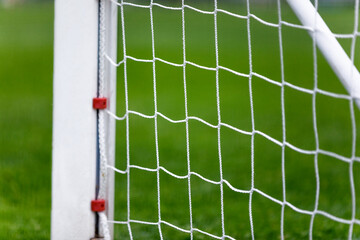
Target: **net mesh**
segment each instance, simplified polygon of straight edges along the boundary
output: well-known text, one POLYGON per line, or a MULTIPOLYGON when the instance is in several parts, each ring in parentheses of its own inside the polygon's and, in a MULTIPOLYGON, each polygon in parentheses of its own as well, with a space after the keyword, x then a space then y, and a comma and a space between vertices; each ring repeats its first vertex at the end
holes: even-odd
MULTIPOLYGON (((302 66, 301 55, 286 58, 288 31, 298 31, 302 34, 312 30, 294 21, 283 20, 288 18, 283 9, 287 7, 285 2, 279 0, 270 5, 253 3, 248 0, 237 4, 227 2, 229 9, 222 8, 217 0, 207 4, 188 2, 127 1, 101 0, 100 33, 106 28, 103 18, 105 1, 117 6, 119 13, 119 35, 118 46, 118 60, 110 58, 105 43, 104 34, 100 34, 100 97, 103 93, 104 63, 118 69, 118 94, 117 105, 123 108, 114 113, 107 110, 99 114, 99 134, 102 180, 99 193, 100 198, 105 197, 106 171, 115 171, 115 218, 111 219, 101 216, 105 237, 109 239, 107 224, 115 224, 115 238, 125 237, 132 239, 141 237, 165 239, 181 239, 173 231, 181 233, 191 239, 198 238, 221 239, 289 237, 307 236, 311 239, 325 231, 324 225, 336 226, 332 236, 351 239, 360 233, 354 230, 360 224, 355 185, 358 180, 356 173, 360 161, 356 117, 358 111, 353 98, 335 83, 334 88, 318 87, 322 71, 332 71, 324 66, 314 40, 307 35, 311 58, 310 67, 302 66), (238 64, 229 53, 227 62, 221 53, 224 42, 219 30, 224 28, 219 18, 239 19, 243 23, 247 55, 247 71, 239 71, 246 68, 228 67, 238 64), (164 50, 159 54, 157 49, 167 45, 166 39, 172 39, 171 32, 161 34, 154 19, 160 10, 168 16, 181 17, 181 57, 179 62, 164 58, 164 50), (192 47, 188 47, 194 39, 186 34, 193 35, 190 24, 197 19, 190 14, 212 18, 212 47, 206 49, 205 54, 192 47), (116 166, 106 164, 104 113, 118 121, 116 166), (240 87, 236 81, 244 81, 246 88, 240 93, 246 95, 248 107, 238 109, 224 106, 228 101, 228 95, 235 92, 224 93, 226 76, 235 83, 229 89, 240 87), (171 102, 171 88, 168 101, 158 97, 166 90, 160 72, 168 66, 167 73, 167 87, 175 88, 177 83, 171 83, 173 74, 178 74, 182 80, 182 103, 171 102), (205 93, 212 96, 215 112, 212 117, 209 109, 198 104, 205 93), (279 62, 279 75, 269 73, 260 67, 259 58, 265 66, 272 62, 279 62), (292 81, 292 76, 311 69, 307 77, 309 84, 292 81), (277 104, 279 124, 271 125, 273 113, 265 111, 269 106, 277 104), (148 33, 138 30, 132 38, 127 36, 132 33, 129 27, 149 26, 148 33), (260 35, 256 29, 271 29, 276 37, 274 42, 266 34, 260 35), (272 12, 274 21, 264 19, 261 12, 255 13, 257 8, 272 12), (186 198, 179 188, 167 184, 176 180, 185 185, 186 198), (230 152, 249 151, 248 156, 236 155, 230 158, 227 152, 232 147, 230 152), (151 39, 151 46, 147 54, 144 45, 147 33, 151 39), (173 149, 165 141, 178 142, 184 140, 184 144, 173 149), (195 71, 201 86, 194 87, 194 78, 189 75, 195 71), (170 132, 171 125, 179 125, 183 131, 170 132), (246 162, 248 168, 242 169, 236 162, 246 162), (148 17, 143 18, 135 12, 141 9, 148 17), (246 143, 236 140, 238 136, 246 136, 246 143), (298 233, 293 226, 307 226, 298 233), (260 51, 258 41, 268 43, 260 51), (332 119, 333 126, 325 123, 334 115, 339 116, 332 119), (275 48, 276 56, 270 54, 269 46, 275 48), (204 93, 209 89, 203 85, 212 85, 212 92, 204 93), (147 174, 153 176, 153 181, 141 176, 147 174), (168 201, 168 195, 174 195, 174 203, 168 201), (300 186, 310 176, 309 185, 300 186), (209 65, 204 64, 207 58, 213 58, 209 65), (203 59, 194 57, 194 54, 205 55, 203 59), (276 93, 277 100, 270 99, 272 93, 276 93), (338 129, 346 129, 345 138, 338 129), (180 167, 175 164, 180 159, 184 159, 180 167), (332 183, 331 177, 344 184, 332 183), (152 191, 154 198, 148 197, 150 187, 152 191), (302 96, 299 101, 295 100, 297 94, 302 96), (176 198, 182 199, 182 203, 175 202, 176 198), (239 183, 247 177, 246 184, 239 183), (344 144, 334 148, 340 141, 344 144), (280 190, 272 192, 271 187, 280 190), (208 141, 212 136, 217 140, 208 141), (341 201, 334 200, 340 195, 341 201), (301 166, 307 165, 311 166, 306 169, 301 166), (325 111, 330 115, 322 116, 325 111), (132 25, 127 22, 139 22, 132 25), (294 165, 294 159, 300 160, 294 165), (310 169, 311 174, 304 173, 310 169)), ((355 62, 356 41, 359 36, 358 27, 359 0, 352 2, 352 32, 333 34, 338 40, 348 41, 350 59, 355 62)), ((303 43, 301 38, 290 47, 301 49, 303 43)), ((236 36, 237 27, 234 23, 229 31, 236 36)), ((318 10, 320 4, 315 0, 314 5, 318 10)))

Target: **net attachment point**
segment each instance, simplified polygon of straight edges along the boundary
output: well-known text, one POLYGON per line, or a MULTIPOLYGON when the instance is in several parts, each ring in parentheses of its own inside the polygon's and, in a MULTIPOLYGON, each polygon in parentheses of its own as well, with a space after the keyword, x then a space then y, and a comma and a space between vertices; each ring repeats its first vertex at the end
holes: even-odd
POLYGON ((96 109, 103 109, 107 108, 107 98, 93 98, 93 108, 96 109))
POLYGON ((92 200, 91 203, 91 210, 94 212, 101 212, 105 210, 105 200, 103 199, 95 199, 97 200, 92 200))

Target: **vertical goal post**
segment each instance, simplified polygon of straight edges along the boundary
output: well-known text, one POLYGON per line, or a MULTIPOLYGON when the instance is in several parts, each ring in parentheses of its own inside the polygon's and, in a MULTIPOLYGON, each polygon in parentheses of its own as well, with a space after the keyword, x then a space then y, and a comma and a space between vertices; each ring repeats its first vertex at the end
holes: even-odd
POLYGON ((81 0, 77 1, 65 0, 56 0, 55 5, 54 70, 54 99, 53 122, 53 153, 52 176, 52 195, 51 236, 52 240, 63 239, 89 239, 94 236, 95 228, 95 217, 90 208, 90 201, 95 198, 96 176, 96 113, 90 104, 93 97, 96 96, 97 90, 98 20, 98 2, 94 0, 81 0))
MULTIPOLYGON (((90 239, 95 237, 99 227, 95 213, 91 211, 91 201, 97 198, 99 167, 98 117, 97 110, 93 109, 92 100, 99 95, 99 20, 99 0, 55 0, 54 67, 53 144, 52 189, 51 239, 90 239)), ((103 94, 108 100, 108 107, 109 111, 115 111, 116 79, 116 69, 105 63, 104 72, 103 94)), ((112 41, 116 42, 117 8, 111 5, 109 1, 104 1, 106 11, 104 20, 108 28, 104 31, 106 42, 112 41)), ((114 161, 114 153, 115 121, 105 115, 104 122, 107 160, 111 165, 114 161)), ((113 173, 109 172, 107 180, 106 199, 106 215, 111 218, 113 214, 113 173)), ((110 48, 106 52, 107 56, 116 59, 116 44, 109 44, 110 48)), ((112 230, 110 225, 110 234, 112 230)))

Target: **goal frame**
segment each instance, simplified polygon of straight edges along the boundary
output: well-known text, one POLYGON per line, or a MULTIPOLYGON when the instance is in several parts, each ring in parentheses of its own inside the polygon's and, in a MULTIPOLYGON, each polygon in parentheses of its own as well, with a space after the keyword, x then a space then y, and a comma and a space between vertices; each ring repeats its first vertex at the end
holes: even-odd
POLYGON ((355 66, 353 60, 349 57, 324 21, 316 9, 309 0, 287 0, 287 2, 304 27, 309 29, 309 34, 317 46, 340 81, 351 97, 353 97, 355 102, 360 110, 360 75, 358 70, 355 66))
MULTIPOLYGON (((90 239, 96 237, 95 233, 98 229, 96 222, 96 214, 91 211, 91 201, 96 199, 96 190, 98 186, 97 173, 99 169, 98 138, 98 112, 92 108, 92 99, 98 96, 99 34, 99 0, 55 0, 54 56, 53 103, 53 139, 52 162, 52 199, 51 222, 51 239, 55 240, 72 239, 90 239)), ((105 73, 104 94, 108 101, 108 110, 115 111, 116 95, 116 69, 105 62, 105 73)), ((113 165, 115 150, 115 121, 105 114, 105 125, 108 163, 113 165)), ((109 219, 113 219, 114 175, 113 171, 108 171, 107 181, 108 185, 106 201, 106 214, 109 219)), ((109 29, 117 29, 117 7, 111 6, 110 1, 105 1, 106 6, 105 21, 109 29)), ((116 59, 116 44, 109 44, 109 40, 116 42, 117 31, 105 31, 106 46, 110 46, 106 53, 111 59, 116 59)), ((112 234, 112 226, 110 225, 109 229, 112 234)))
MULTIPOLYGON (((96 191, 98 186, 97 175, 99 171, 98 118, 97 110, 92 109, 92 99, 98 96, 99 58, 116 59, 117 43, 117 24, 118 6, 109 1, 101 0, 55 0, 54 72, 53 144, 52 189, 51 238, 56 240, 69 239, 90 239, 95 237, 96 228, 96 214, 91 211, 90 204, 92 200, 97 198, 96 191), (105 7, 105 46, 105 55, 99 55, 99 1, 104 1, 105 7)), ((311 37, 316 36, 315 41, 329 63, 352 97, 357 97, 356 103, 360 106, 360 75, 350 59, 338 43, 309 1, 301 0, 287 0, 304 26, 319 31, 315 34, 310 32, 311 37), (309 14, 316 17, 316 27, 314 19, 309 17, 309 14), (301 1, 305 4, 301 7, 297 6, 301 1), (351 75, 347 70, 351 68, 351 75), (304 15, 304 11, 309 13, 304 15), (318 35, 323 32, 328 33, 318 35)), ((104 60, 104 95, 108 100, 108 111, 116 113, 116 67, 108 61, 104 60)), ((105 113, 105 133, 107 164, 114 167, 115 151, 115 119, 105 113)), ((114 194, 114 171, 108 169, 107 176, 106 213, 110 232, 113 236, 114 194)))

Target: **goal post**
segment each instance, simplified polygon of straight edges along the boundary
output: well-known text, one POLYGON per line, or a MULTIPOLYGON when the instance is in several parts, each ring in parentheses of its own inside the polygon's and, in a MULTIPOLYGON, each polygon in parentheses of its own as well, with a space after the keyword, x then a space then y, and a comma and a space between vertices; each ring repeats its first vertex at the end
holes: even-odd
MULTIPOLYGON (((349 239, 352 235, 352 226, 360 223, 354 214, 351 219, 340 218, 318 208, 320 183, 320 177, 317 157, 321 154, 349 164, 351 191, 355 193, 352 165, 354 161, 360 161, 354 149, 351 157, 321 149, 317 124, 316 93, 348 101, 351 109, 352 147, 356 148, 356 125, 353 102, 360 108, 360 75, 354 64, 353 56, 349 57, 309 0, 297 0, 277 1, 279 22, 268 22, 251 13, 249 0, 244 7, 247 13, 235 13, 218 7, 219 0, 214 0, 214 10, 204 10, 178 1, 167 6, 168 1, 96 0, 55 0, 54 80, 53 143, 51 236, 53 240, 72 239, 102 239, 109 240, 114 238, 114 223, 128 230, 128 237, 133 240, 132 225, 142 225, 157 228, 154 232, 162 239, 166 228, 186 234, 192 239, 197 234, 202 234, 212 239, 235 239, 225 227, 225 215, 224 189, 234 194, 243 194, 249 197, 245 211, 249 216, 250 234, 254 240, 255 232, 253 218, 260 218, 253 213, 253 194, 281 207, 280 235, 284 238, 285 207, 311 218, 309 233, 311 239, 315 215, 320 215, 338 223, 350 225, 349 239), (343 94, 317 89, 317 76, 314 76, 315 89, 294 85, 284 73, 284 63, 281 28, 283 24, 293 28, 307 29, 313 39, 314 67, 317 71, 316 45, 349 94, 343 94), (314 209, 302 209, 286 198, 285 169, 285 149, 314 158, 316 197, 314 209), (312 98, 311 105, 315 147, 309 149, 291 143, 286 137, 285 91, 287 87, 312 98), (229 68, 220 59, 219 41, 221 13, 230 18, 239 19, 246 25, 249 72, 243 72, 229 68), (256 21, 264 26, 278 30, 281 68, 280 79, 271 79, 253 67, 252 58, 252 26, 249 21, 256 21), (186 24, 185 9, 212 18, 216 67, 192 61, 187 45, 188 28, 186 24), (281 178, 283 198, 273 196, 257 186, 254 180, 256 156, 261 150, 255 149, 255 136, 263 137, 269 144, 281 148, 281 169, 276 177, 281 178), (249 186, 238 187, 224 176, 223 165, 225 128, 249 139, 249 186), (223 77, 220 70, 246 80, 249 110, 247 119, 251 126, 247 129, 228 124, 219 97, 225 98, 221 89, 223 77), (253 89, 256 89, 255 77, 279 89, 282 133, 275 137, 255 125, 255 116, 261 103, 253 101, 253 89), (180 30, 182 51, 181 63, 158 56, 157 30, 154 18, 155 6, 167 11, 176 11, 181 18, 180 30), (219 168, 219 179, 206 176, 190 165, 197 160, 190 152, 195 125, 188 126, 194 121, 209 129, 216 129, 217 152, 213 155, 217 157, 219 168), (158 98, 157 87, 165 83, 160 80, 161 65, 181 69, 183 93, 184 119, 173 119, 158 109, 158 98), (220 187, 220 211, 221 233, 197 226, 194 220, 193 199, 202 193, 201 187, 193 188, 192 177, 212 188, 220 187), (187 96, 195 93, 201 96, 200 89, 194 90, 189 76, 192 68, 214 73, 216 79, 213 92, 216 105, 217 117, 213 124, 192 109, 188 111, 189 102, 195 99, 187 96), (163 152, 159 143, 162 121, 174 126, 183 124, 184 129, 185 147, 184 161, 186 165, 185 175, 179 175, 163 165, 163 152), (189 222, 180 227, 162 216, 165 202, 160 202, 160 198, 164 199, 160 188, 167 184, 162 174, 177 181, 187 181, 184 189, 188 194, 182 206, 189 215, 189 222), (124 18, 136 10, 147 11, 148 31, 151 36, 151 56, 133 56, 131 51, 126 52, 130 31, 125 31, 125 26, 129 29, 130 24, 124 18), (152 176, 153 186, 157 216, 148 220, 129 214, 136 194, 130 196, 130 186, 136 181, 140 182, 142 172, 152 176), (144 162, 129 160, 138 157, 130 154, 130 137, 134 146, 146 134, 152 135, 155 151, 143 157, 156 161, 156 167, 147 166, 144 162), (116 219, 114 212, 115 174, 126 179, 126 190, 121 197, 127 212, 123 219, 116 219), (135 76, 143 81, 151 81, 151 87, 145 86, 135 87, 139 94, 128 97, 128 80, 133 87, 139 83, 129 72, 135 64, 152 65, 150 77, 142 79, 144 73, 135 76), (129 103, 135 97, 142 97, 141 87, 151 89, 154 102, 154 112, 135 109, 129 103), (116 160, 124 163, 115 165, 116 121, 123 121, 125 141, 122 145, 126 158, 116 160), (298 25, 281 20, 281 5, 287 2, 303 25, 298 25), (152 122, 154 128, 143 134, 131 135, 137 118, 152 122), (121 86, 125 110, 116 111, 116 84, 121 86), (96 199, 105 199, 106 209, 98 213, 91 211, 91 202, 96 199), (106 98, 107 109, 93 109, 93 98, 106 98), (123 67, 122 79, 117 81, 117 71, 123 67), (122 56, 117 57, 117 47, 123 48, 122 56), (116 112, 122 112, 123 116, 117 116, 116 112), (200 192, 192 195, 194 189, 200 192), (121 29, 118 33, 118 21, 121 29), (135 116, 131 121, 129 115, 135 116), (118 35, 122 38, 118 43, 118 35), (124 169, 116 169, 119 165, 124 169)), ((167 187, 166 195, 178 190, 167 187)), ((354 39, 360 34, 356 31, 351 35, 354 39)), ((203 136, 204 142, 213 135, 203 136)), ((231 161, 245 160, 231 157, 231 161)), ((352 200, 355 210, 355 198, 353 193, 352 200)), ((138 34, 143 32, 139 27, 138 34)))
POLYGON ((98 22, 98 2, 94 0, 81 0, 77 1, 65 0, 56 0, 55 5, 54 73, 53 142, 52 191, 51 238, 55 240, 59 239, 89 239, 95 235, 95 215, 90 209, 90 201, 95 198, 96 176, 96 112, 92 109, 91 102, 97 91, 98 22))
MULTIPOLYGON (((96 219, 96 214, 91 211, 91 201, 97 198, 97 194, 99 170, 98 117, 97 110, 93 109, 92 102, 95 97, 99 96, 99 9, 99 0, 81 0, 77 1, 65 0, 55 0, 54 67, 53 126, 52 203, 51 224, 51 239, 89 239, 95 237, 99 225, 96 219)), ((116 69, 104 64, 105 76, 106 81, 102 84, 104 97, 108 98, 108 110, 115 111, 116 79, 116 69)), ((104 127, 106 134, 106 152, 108 163, 114 163, 114 151, 115 121, 105 116, 104 127)), ((105 31, 105 38, 107 42, 116 40, 116 21, 111 21, 117 18, 117 8, 109 6, 106 2, 105 22, 108 26, 109 31, 105 31)), ((113 175, 110 171, 108 175, 106 194, 106 215, 111 218, 113 214, 113 187, 113 175)), ((111 57, 116 59, 116 43, 106 52, 111 57)))
POLYGON ((286 0, 303 25, 305 27, 309 28, 309 33, 316 43, 325 58, 343 85, 350 95, 355 98, 355 102, 360 110, 360 76, 359 72, 352 61, 341 46, 331 31, 315 8, 309 0, 286 0))
MULTIPOLYGON (((116 92, 117 68, 107 60, 110 59, 117 59, 117 37, 118 7, 110 1, 100 0, 99 19, 99 37, 103 39, 99 39, 99 65, 103 65, 99 68, 98 79, 99 83, 98 88, 98 96, 107 98, 108 102, 107 111, 116 112, 116 92)), ((104 117, 104 123, 98 122, 98 128, 99 132, 98 137, 99 141, 103 141, 104 145, 99 144, 99 151, 104 150, 104 154, 105 159, 102 159, 101 153, 99 156, 100 165, 103 161, 103 167, 99 169, 100 182, 105 181, 105 199, 107 203, 106 214, 108 220, 114 220, 114 194, 115 172, 107 168, 107 166, 115 166, 115 156, 116 120, 103 111, 101 116, 104 117), (102 175, 101 171, 105 172, 106 178, 102 178, 102 175), (100 132, 101 128, 104 132, 104 136, 101 136, 100 132)), ((106 226, 108 229, 111 237, 113 234, 113 224, 109 222, 105 222, 106 226)))

